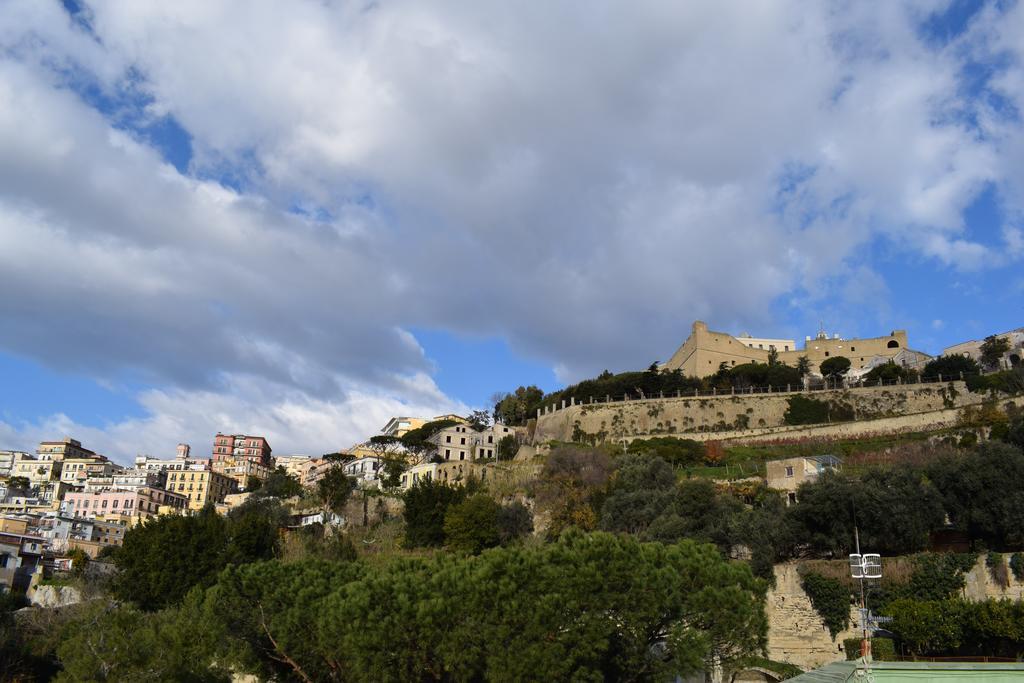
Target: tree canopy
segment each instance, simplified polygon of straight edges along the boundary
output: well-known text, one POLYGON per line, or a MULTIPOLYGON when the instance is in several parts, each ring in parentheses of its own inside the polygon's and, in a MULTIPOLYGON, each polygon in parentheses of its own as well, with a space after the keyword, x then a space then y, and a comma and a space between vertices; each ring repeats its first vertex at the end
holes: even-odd
POLYGON ((820 363, 819 368, 822 375, 827 378, 836 379, 845 376, 850 369, 851 365, 850 359, 842 356, 835 356, 826 359, 820 363))

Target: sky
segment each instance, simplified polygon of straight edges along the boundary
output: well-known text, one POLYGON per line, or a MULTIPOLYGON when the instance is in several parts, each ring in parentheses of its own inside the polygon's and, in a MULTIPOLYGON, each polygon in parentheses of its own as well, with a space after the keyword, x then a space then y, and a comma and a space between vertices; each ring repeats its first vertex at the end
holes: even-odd
POLYGON ((38 440, 70 437, 123 463, 140 453, 169 457, 181 441, 206 454, 217 431, 266 435, 276 453, 325 453, 365 440, 395 415, 429 416, 490 406, 494 393, 533 383, 549 390, 598 373, 642 368, 669 357, 698 318, 725 332, 803 339, 820 328, 852 338, 907 329, 912 347, 933 354, 954 343, 1024 326, 1024 2, 897 1, 489 2, 195 0, 0 0, 0 448, 33 450, 38 440))

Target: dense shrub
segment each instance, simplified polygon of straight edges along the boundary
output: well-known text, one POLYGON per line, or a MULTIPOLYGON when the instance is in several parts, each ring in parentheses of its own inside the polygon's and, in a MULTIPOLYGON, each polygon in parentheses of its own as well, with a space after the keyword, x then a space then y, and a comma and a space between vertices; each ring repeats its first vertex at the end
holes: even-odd
POLYGON ((1020 582, 1024 582, 1024 553, 1016 552, 1011 557, 1009 563, 1009 567, 1016 580, 1020 582))
POLYGON ((928 362, 923 369, 922 376, 928 379, 934 379, 941 375, 946 380, 959 378, 962 373, 965 378, 980 374, 980 367, 974 359, 966 356, 956 355, 938 357, 928 362))
POLYGON ((657 457, 674 466, 697 465, 703 461, 706 449, 704 443, 695 440, 670 437, 655 437, 648 439, 637 439, 628 444, 627 451, 631 453, 641 453, 651 456, 657 457))
POLYGON ((833 639, 848 626, 851 598, 849 590, 840 582, 812 571, 801 571, 801 585, 808 596, 813 606, 825 623, 833 639))
POLYGON ((1012 370, 1007 370, 984 375, 970 376, 965 379, 969 390, 976 393, 991 392, 1000 392, 1010 394, 1016 394, 1024 391, 1024 368, 1019 367, 1012 370))
MULTIPOLYGON (((876 661, 896 661, 896 654, 894 642, 891 638, 884 638, 874 637, 870 638, 872 659, 876 661)), ((860 638, 849 638, 843 640, 845 656, 847 660, 854 660, 860 657, 860 650, 862 642, 860 638)))
POLYGON ((970 602, 960 599, 952 599, 937 601, 921 601, 907 599, 894 601, 884 611, 894 618, 887 626, 912 654, 944 657, 953 656, 982 655, 1000 657, 1017 658, 1024 649, 1024 602, 992 599, 981 602, 970 602))

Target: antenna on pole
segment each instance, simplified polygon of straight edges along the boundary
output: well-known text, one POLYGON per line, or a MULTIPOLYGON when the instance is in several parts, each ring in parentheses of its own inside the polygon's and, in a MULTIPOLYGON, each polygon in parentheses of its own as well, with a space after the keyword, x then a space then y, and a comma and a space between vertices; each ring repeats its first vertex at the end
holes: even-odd
POLYGON ((866 607, 864 579, 878 579, 882 578, 881 555, 871 553, 861 555, 859 540, 859 529, 855 523, 855 544, 856 552, 849 555, 849 561, 852 578, 860 580, 860 616, 862 632, 861 655, 859 662, 858 675, 872 681, 870 665, 871 661, 871 644, 868 633, 869 629, 873 632, 877 624, 890 618, 873 616, 866 607))

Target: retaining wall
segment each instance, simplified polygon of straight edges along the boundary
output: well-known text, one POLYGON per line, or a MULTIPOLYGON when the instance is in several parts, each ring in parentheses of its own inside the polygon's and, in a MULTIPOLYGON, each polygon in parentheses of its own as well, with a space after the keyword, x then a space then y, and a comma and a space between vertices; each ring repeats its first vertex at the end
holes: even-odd
POLYGON ((535 444, 557 441, 617 442, 656 436, 671 436, 701 440, 739 440, 784 438, 804 436, 851 436, 879 432, 928 429, 955 425, 959 408, 981 403, 985 396, 969 393, 963 381, 944 383, 855 388, 840 390, 668 398, 568 405, 563 409, 545 411, 538 417, 534 438, 535 444), (786 425, 784 416, 794 395, 803 395, 854 415, 854 421, 813 425, 786 425))

